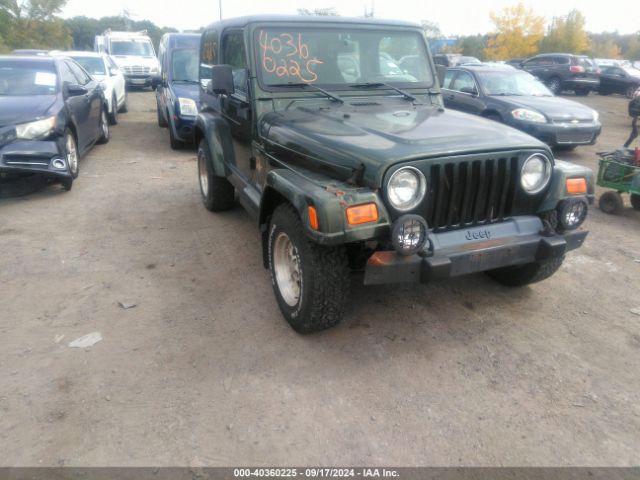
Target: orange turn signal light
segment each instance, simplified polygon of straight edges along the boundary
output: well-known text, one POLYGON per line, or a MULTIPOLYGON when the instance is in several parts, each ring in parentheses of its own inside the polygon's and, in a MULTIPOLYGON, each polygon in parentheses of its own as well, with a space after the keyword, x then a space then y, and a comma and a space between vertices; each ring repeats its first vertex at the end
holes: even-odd
POLYGON ((319 229, 319 223, 316 209, 312 206, 309 206, 308 209, 309 223, 311 228, 314 230, 318 231, 319 229))
POLYGON ((350 225, 357 225, 374 222, 377 222, 378 218, 378 212, 377 207, 375 203, 369 203, 365 204, 356 206, 348 207, 346 211, 347 220, 350 225))
POLYGON ((574 178, 572 179, 566 179, 566 187, 567 193, 574 195, 579 194, 587 194, 587 183, 585 178, 574 178))

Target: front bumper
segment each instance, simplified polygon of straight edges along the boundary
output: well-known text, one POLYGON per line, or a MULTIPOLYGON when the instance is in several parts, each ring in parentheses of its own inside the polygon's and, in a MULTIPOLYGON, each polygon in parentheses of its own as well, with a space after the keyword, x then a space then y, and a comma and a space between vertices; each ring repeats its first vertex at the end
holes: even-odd
POLYGON ((412 283, 424 283, 437 279, 442 279, 486 271, 508 266, 523 265, 562 256, 567 252, 579 248, 584 242, 589 232, 584 231, 574 231, 563 235, 543 236, 543 222, 537 217, 514 217, 499 224, 477 227, 438 234, 430 233, 429 238, 432 249, 407 257, 400 256, 394 251, 379 251, 369 258, 365 271, 365 285, 371 285, 407 282, 412 283), (484 240, 475 241, 476 237, 484 240))
POLYGON ((14 141, 0 147, 0 173, 39 173, 61 178, 67 178, 71 176, 69 170, 63 145, 61 140, 25 140, 23 141, 14 141), (63 162, 65 168, 56 168, 55 163, 63 162))
POLYGON ((595 144, 603 128, 599 122, 574 124, 570 123, 550 123, 540 124, 525 122, 514 123, 511 125, 521 130, 551 146, 564 146, 591 145, 595 144))
POLYGON ((172 129, 173 127, 174 135, 178 140, 189 143, 194 143, 195 125, 196 117, 192 116, 183 116, 174 114, 172 119, 171 126, 172 129))
POLYGON ((152 84, 153 75, 139 75, 125 74, 125 80, 127 85, 132 86, 144 87, 151 86, 152 84))

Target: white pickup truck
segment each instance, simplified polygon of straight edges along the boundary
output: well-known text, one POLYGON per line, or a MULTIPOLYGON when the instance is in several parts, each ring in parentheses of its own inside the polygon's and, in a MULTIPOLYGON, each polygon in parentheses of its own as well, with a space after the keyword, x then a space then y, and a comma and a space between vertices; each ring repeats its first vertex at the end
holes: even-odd
POLYGON ((101 35, 96 36, 94 46, 95 51, 109 54, 124 74, 128 86, 141 87, 147 87, 152 86, 152 79, 159 74, 159 65, 152 41, 146 31, 134 32, 123 32, 107 30, 101 35))

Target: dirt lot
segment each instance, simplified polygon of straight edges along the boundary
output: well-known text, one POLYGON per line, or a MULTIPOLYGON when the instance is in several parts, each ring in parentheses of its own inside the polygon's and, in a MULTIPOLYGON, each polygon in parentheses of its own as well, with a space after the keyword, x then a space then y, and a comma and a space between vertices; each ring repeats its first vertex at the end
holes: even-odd
MULTIPOLYGON (((280 316, 266 271, 262 268, 257 227, 240 207, 221 215, 210 214, 200 203, 194 153, 170 151, 167 132, 156 127, 154 95, 141 92, 130 96, 131 113, 122 116, 109 145, 98 147, 81 163, 81 176, 69 194, 54 185, 24 197, 0 201, 0 463, 5 466, 294 465, 638 465, 640 458, 640 319, 629 310, 640 307, 640 214, 627 207, 623 216, 609 217, 594 208, 587 226, 592 232, 584 248, 570 255, 562 270, 547 282, 515 291, 501 287, 481 275, 429 285, 365 288, 356 284, 346 319, 339 328, 306 338, 295 334, 280 316), (91 332, 101 332, 103 340, 88 350, 68 347, 69 342, 91 332), (125 311, 117 302, 137 303, 137 307, 125 311)), ((600 110, 605 129, 598 145, 558 156, 595 168, 595 151, 619 146, 629 133, 624 98, 592 96, 582 101, 600 110)))

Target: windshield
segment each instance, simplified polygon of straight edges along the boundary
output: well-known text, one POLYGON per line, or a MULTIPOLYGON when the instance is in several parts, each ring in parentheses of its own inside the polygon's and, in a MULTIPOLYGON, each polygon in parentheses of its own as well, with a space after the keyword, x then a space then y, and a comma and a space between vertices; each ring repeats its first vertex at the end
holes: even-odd
POLYGON ((198 60, 199 51, 195 49, 176 49, 172 55, 172 64, 171 68, 172 78, 173 81, 184 81, 197 83, 199 73, 198 66, 199 58, 198 60))
POLYGON ((57 90, 57 76, 53 64, 49 64, 41 62, 36 63, 32 63, 9 61, 0 61, 0 96, 17 96, 50 95, 55 94, 57 90))
POLYGON ((106 72, 103 59, 96 57, 77 57, 71 57, 86 70, 89 74, 94 75, 106 75, 106 72))
POLYGON ((271 86, 304 83, 337 87, 355 84, 384 82, 409 85, 432 86, 433 78, 427 59, 425 44, 422 36, 416 32, 335 29, 291 28, 265 28, 257 31, 255 37, 259 77, 264 85, 271 86))
POLYGON ((482 72, 478 74, 479 80, 487 95, 509 95, 532 96, 554 96, 547 87, 534 77, 527 73, 510 70, 502 71, 482 72))
POLYGON ((148 56, 146 57, 154 56, 153 49, 151 42, 147 40, 112 40, 110 43, 110 55, 135 56, 148 56))

